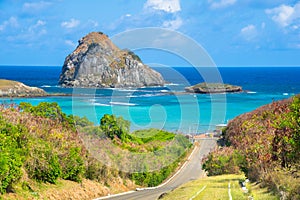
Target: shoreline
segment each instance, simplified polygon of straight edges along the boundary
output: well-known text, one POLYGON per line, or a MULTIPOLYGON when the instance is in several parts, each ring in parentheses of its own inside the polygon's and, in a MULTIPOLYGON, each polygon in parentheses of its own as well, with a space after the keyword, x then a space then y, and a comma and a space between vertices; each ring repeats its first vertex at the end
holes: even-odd
POLYGON ((1 96, 0 94, 0 99, 12 99, 19 98, 17 99, 24 98, 30 98, 45 97, 60 97, 69 96, 73 96, 73 94, 61 93, 48 93, 44 95, 28 95, 30 96, 25 95, 11 96, 3 95, 1 96))

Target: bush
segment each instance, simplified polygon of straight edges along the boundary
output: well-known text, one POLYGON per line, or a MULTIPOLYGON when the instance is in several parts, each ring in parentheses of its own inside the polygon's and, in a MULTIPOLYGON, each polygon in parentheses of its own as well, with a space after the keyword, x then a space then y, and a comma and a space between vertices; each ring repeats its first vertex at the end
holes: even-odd
POLYGON ((216 151, 209 154, 204 160, 203 164, 203 168, 207 171, 210 176, 226 174, 238 174, 242 172, 240 171, 246 171, 246 161, 245 157, 240 154, 237 150, 233 150, 233 149, 229 147, 225 147, 225 148, 216 151))
POLYGON ((63 121, 64 120, 66 116, 62 111, 58 104, 56 102, 52 103, 44 102, 39 103, 37 106, 33 106, 29 103, 22 102, 21 104, 20 102, 20 107, 24 112, 28 112, 33 114, 34 116, 38 116, 48 118, 55 120, 63 121))
POLYGON ((62 171, 63 177, 64 179, 73 181, 80 182, 82 181, 82 177, 84 173, 84 162, 82 157, 80 153, 81 149, 77 147, 73 147, 72 149, 71 147, 69 154, 63 158, 62 163, 62 171))
MULTIPOLYGON (((22 159, 18 150, 11 148, 8 147, 7 149, 1 148, 0 161, 0 193, 4 194, 2 193, 8 192, 12 190, 12 185, 21 178, 22 174, 21 168, 22 166, 22 159)), ((2 142, 4 141, 0 141, 0 146, 2 146, 2 142)))
POLYGON ((114 139, 115 137, 115 136, 124 141, 129 135, 130 122, 125 120, 121 117, 117 117, 114 115, 105 114, 101 119, 100 124, 101 129, 103 130, 107 137, 111 138, 109 139, 114 139))
POLYGON ((25 166, 25 167, 30 178, 43 182, 56 183, 57 179, 60 177, 62 172, 61 167, 59 161, 58 155, 54 152, 52 147, 47 143, 45 141, 39 140, 36 144, 32 146, 32 150, 30 152, 30 156, 27 160, 25 166))
POLYGON ((24 134, 25 135, 27 130, 20 126, 16 126, 8 123, 0 116, 0 193, 8 192, 12 190, 12 185, 20 179, 22 175, 21 167, 22 167, 25 151, 23 151, 24 147, 22 139, 24 134))

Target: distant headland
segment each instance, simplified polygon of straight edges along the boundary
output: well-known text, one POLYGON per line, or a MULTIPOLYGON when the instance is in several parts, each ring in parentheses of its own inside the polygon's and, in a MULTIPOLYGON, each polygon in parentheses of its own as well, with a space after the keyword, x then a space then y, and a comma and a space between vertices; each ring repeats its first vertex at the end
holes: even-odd
POLYGON ((24 84, 20 82, 10 80, 0 79, 0 97, 37 97, 48 96, 48 94, 42 89, 35 87, 31 87, 24 84))
POLYGON ((165 82, 161 74, 155 71, 143 63, 139 57, 129 50, 120 50, 106 35, 101 32, 92 32, 79 40, 79 44, 75 50, 71 54, 66 57, 59 79, 59 85, 66 87, 76 87, 99 88, 115 88, 134 87, 161 86, 165 84, 165 82))

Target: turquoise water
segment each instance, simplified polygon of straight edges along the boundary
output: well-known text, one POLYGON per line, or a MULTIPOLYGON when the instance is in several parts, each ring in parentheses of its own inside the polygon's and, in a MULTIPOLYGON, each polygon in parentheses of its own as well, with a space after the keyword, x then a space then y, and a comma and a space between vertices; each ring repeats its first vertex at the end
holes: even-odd
POLYGON ((21 81, 28 85, 41 87, 48 92, 57 92, 72 93, 73 96, 38 98, 8 99, 0 99, 4 103, 19 103, 24 101, 29 102, 35 105, 42 101, 53 102, 58 102, 65 113, 83 116, 87 116, 89 119, 97 124, 103 115, 107 113, 122 116, 126 119, 131 121, 131 130, 152 127, 187 133, 204 132, 210 130, 214 130, 216 124, 225 123, 229 120, 241 114, 255 109, 258 107, 276 100, 287 98, 295 94, 300 93, 300 68, 220 68, 219 71, 224 82, 241 86, 247 91, 242 93, 205 95, 207 94, 183 94, 184 87, 203 81, 203 78, 199 72, 193 68, 160 68, 158 69, 170 83, 163 87, 119 89, 67 89, 58 87, 57 82, 60 71, 59 67, 9 67, 2 66, 0 78, 12 79, 21 81), (43 76, 39 75, 43 72, 43 76))

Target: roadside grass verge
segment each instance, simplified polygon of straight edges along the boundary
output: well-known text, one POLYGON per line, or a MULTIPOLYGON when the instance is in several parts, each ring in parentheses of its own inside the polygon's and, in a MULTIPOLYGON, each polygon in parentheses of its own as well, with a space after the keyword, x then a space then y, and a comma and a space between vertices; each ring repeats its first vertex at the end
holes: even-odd
POLYGON ((215 176, 203 178, 197 180, 191 181, 183 185, 171 192, 164 196, 163 200, 191 200, 189 199, 197 200, 214 199, 225 200, 229 200, 228 189, 228 185, 230 182, 230 190, 232 199, 244 200, 248 200, 249 195, 254 197, 254 199, 275 200, 280 199, 270 193, 264 188, 260 188, 259 185, 252 183, 248 183, 247 186, 250 192, 246 193, 241 189, 240 182, 245 180, 245 175, 222 175, 220 176, 215 176))

